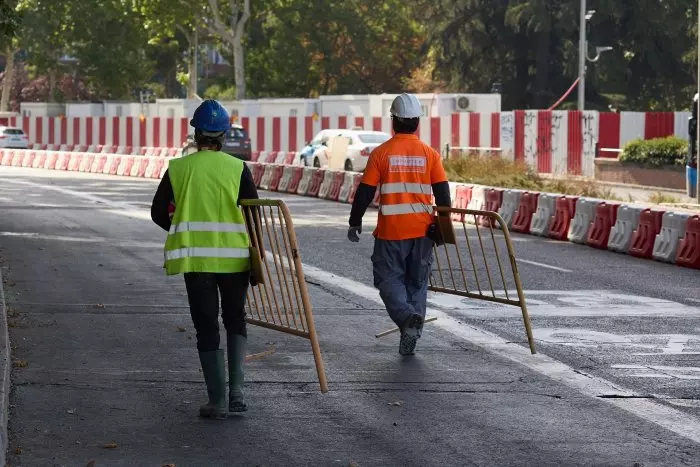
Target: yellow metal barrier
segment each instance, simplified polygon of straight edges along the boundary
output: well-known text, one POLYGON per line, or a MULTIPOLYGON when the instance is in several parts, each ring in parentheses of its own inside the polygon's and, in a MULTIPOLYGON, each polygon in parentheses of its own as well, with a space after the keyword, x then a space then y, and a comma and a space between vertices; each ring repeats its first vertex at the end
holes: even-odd
POLYGON ((309 339, 312 349, 321 390, 324 394, 328 389, 324 367, 314 323, 311 303, 307 289, 297 242, 290 213, 284 202, 279 200, 246 200, 241 202, 251 240, 252 262, 254 269, 259 266, 263 280, 255 287, 250 287, 247 298, 247 323, 309 339))
POLYGON ((529 346, 532 354, 536 353, 532 330, 509 230, 504 220, 496 212, 440 207, 436 208, 439 229, 445 241, 443 245, 434 247, 434 264, 431 272, 429 290, 502 304, 516 306, 521 309, 529 346), (510 265, 510 275, 504 274, 504 263, 510 265), (506 251, 504 256, 499 248, 499 243, 505 243, 506 251), (510 286, 515 288, 515 294, 509 291, 510 286), (495 280, 500 275, 500 282, 495 280), (473 226, 466 225, 473 222, 473 226), (497 227, 500 231, 494 232, 497 227))

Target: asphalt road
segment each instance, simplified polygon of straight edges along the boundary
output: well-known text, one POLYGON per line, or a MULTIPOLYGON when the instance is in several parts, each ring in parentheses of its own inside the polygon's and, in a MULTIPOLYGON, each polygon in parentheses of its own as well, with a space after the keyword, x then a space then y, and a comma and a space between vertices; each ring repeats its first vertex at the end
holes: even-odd
MULTIPOLYGON (((414 358, 399 356, 397 335, 375 340, 375 332, 392 327, 372 288, 370 263, 372 214, 368 214, 361 244, 349 244, 345 238, 349 206, 314 199, 272 194, 288 203, 294 218, 331 391, 320 394, 308 341, 252 327, 249 354, 275 351, 247 364, 249 414, 222 422, 198 420, 197 406, 205 397, 182 278, 166 278, 162 270, 163 233, 149 221, 148 209, 156 181, 1 167, 0 181, 0 248, 15 365, 11 398, 9 463, 15 465, 123 465, 465 465, 695 465, 700 462, 700 364, 700 272, 575 245, 527 236, 513 237, 539 352, 530 356, 518 308, 434 294, 429 312, 440 319, 427 327, 414 358)), ((486 244, 487 255, 493 260, 493 248, 486 244)), ((476 272, 485 278, 482 264, 476 272)))

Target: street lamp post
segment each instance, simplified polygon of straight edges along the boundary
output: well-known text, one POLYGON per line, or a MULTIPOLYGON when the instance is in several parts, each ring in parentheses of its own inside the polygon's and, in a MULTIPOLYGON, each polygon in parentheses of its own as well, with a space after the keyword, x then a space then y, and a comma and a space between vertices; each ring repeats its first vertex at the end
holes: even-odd
POLYGON ((586 68, 586 61, 595 62, 599 60, 602 53, 613 50, 608 46, 600 47, 596 47, 596 55, 592 58, 588 56, 588 44, 586 34, 586 30, 587 22, 595 15, 595 10, 586 10, 586 0, 581 0, 580 25, 579 50, 579 75, 578 98, 578 109, 581 111, 585 110, 585 90, 586 68))
POLYGON ((586 0, 581 0, 580 25, 579 48, 579 74, 578 97, 578 109, 582 112, 585 108, 585 89, 586 45, 586 0))

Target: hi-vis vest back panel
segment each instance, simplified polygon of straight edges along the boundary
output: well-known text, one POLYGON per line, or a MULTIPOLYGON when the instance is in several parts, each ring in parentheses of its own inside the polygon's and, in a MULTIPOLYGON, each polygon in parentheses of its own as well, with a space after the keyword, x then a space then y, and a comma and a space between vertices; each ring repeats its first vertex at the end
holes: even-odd
POLYGON ((175 210, 165 248, 165 268, 168 275, 192 272, 229 273, 243 272, 250 269, 249 254, 249 241, 242 211, 237 204, 241 177, 244 167, 243 162, 222 152, 205 151, 171 160, 168 171, 175 198, 175 210))
POLYGON ((371 154, 361 182, 373 186, 379 186, 380 194, 380 209, 378 223, 374 236, 384 240, 400 240, 424 237, 432 220, 432 184, 443 182, 447 180, 439 153, 419 140, 415 135, 397 134, 392 139, 375 149, 371 154))

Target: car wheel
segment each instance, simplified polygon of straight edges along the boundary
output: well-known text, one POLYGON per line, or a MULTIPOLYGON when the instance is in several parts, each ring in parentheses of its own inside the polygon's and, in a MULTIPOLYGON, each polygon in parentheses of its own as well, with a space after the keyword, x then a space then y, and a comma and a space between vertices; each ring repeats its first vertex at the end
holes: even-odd
POLYGON ((345 161, 345 165, 344 167, 345 171, 352 172, 353 170, 353 165, 352 163, 349 159, 345 161))
POLYGON ((313 166, 316 168, 320 168, 321 166, 320 161, 318 157, 314 158, 313 166))

